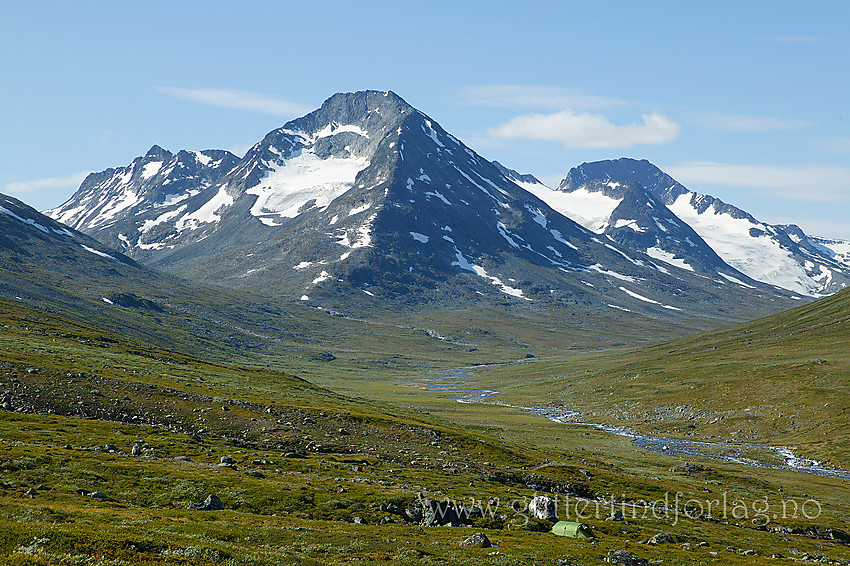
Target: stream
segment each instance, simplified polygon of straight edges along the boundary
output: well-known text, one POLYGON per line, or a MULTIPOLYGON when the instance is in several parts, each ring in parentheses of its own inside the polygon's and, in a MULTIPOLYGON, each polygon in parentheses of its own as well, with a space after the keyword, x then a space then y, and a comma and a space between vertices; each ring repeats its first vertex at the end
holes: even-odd
POLYGON ((524 410, 554 422, 591 427, 612 434, 632 439, 634 446, 655 452, 680 457, 701 457, 750 466, 786 470, 850 480, 850 470, 827 467, 817 461, 796 456, 791 448, 749 443, 709 442, 640 434, 627 428, 582 421, 580 412, 554 408, 516 406, 491 400, 499 391, 473 388, 479 382, 472 379, 473 375, 471 367, 447 371, 428 370, 436 376, 415 385, 428 391, 445 392, 447 397, 462 403, 483 403, 524 410), (750 451, 770 451, 785 464, 771 464, 747 456, 750 451))

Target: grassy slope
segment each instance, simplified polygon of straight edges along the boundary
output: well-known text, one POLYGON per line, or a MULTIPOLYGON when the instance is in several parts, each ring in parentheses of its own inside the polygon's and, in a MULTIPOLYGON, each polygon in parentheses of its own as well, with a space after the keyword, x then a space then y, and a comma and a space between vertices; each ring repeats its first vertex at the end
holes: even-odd
MULTIPOLYGON (((517 513, 500 506, 506 517, 476 521, 476 527, 501 545, 496 549, 468 549, 456 545, 470 530, 374 524, 390 514, 380 508, 388 503, 410 504, 418 494, 468 500, 527 501, 536 491, 529 481, 563 484, 595 496, 653 500, 680 491, 688 497, 716 497, 729 490, 748 501, 819 498, 825 511, 817 518, 790 517, 771 524, 847 530, 846 494, 840 481, 772 471, 753 471, 722 465, 709 474, 685 475, 670 470, 672 459, 641 453, 609 435, 583 433, 511 410, 458 404, 424 392, 410 409, 409 389, 386 386, 389 378, 406 373, 372 368, 372 388, 358 391, 369 402, 339 395, 271 369, 196 357, 135 342, 90 326, 6 301, 0 310, 0 389, 18 411, 0 411, 0 497, 0 562, 19 564, 213 564, 344 564, 355 558, 399 563, 500 564, 552 563, 556 557, 570 557, 575 564, 596 563, 609 549, 622 548, 668 564, 760 562, 725 547, 752 549, 763 555, 795 549, 849 558, 847 548, 835 542, 774 534, 731 519, 728 524, 686 519, 677 524, 647 516, 620 522, 603 521, 607 508, 587 519, 600 538, 596 546, 530 531, 517 513), (661 530, 673 531, 679 541, 693 544, 691 551, 676 545, 652 547, 638 542, 661 530), (186 511, 185 506, 215 492, 226 503, 224 512, 186 511), (152 448, 141 457, 128 456, 131 447, 142 440, 152 448), (226 453, 236 458, 236 469, 215 466, 226 453), (101 491, 116 501, 101 501, 76 492, 101 491), (114 442, 117 452, 90 449, 114 442), (353 516, 362 516, 369 525, 351 525, 353 516), (305 451, 307 458, 286 457, 292 451, 305 451), (31 498, 24 493, 32 487, 39 493, 31 498)), ((451 362, 452 350, 440 359, 451 362)))
POLYGON ((749 323, 639 349, 580 354, 501 367, 480 374, 485 386, 498 383, 505 399, 580 410, 589 421, 627 424, 641 430, 717 440, 755 441, 796 446, 801 453, 850 468, 850 426, 848 422, 850 391, 850 289, 786 312, 749 323))

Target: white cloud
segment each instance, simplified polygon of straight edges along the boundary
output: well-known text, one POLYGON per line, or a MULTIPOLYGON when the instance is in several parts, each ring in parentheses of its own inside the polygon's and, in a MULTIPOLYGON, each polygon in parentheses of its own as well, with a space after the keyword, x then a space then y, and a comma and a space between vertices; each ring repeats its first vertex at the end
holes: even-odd
POLYGON ((542 114, 534 113, 518 116, 499 126, 489 130, 490 135, 497 138, 514 139, 518 138, 559 142, 570 148, 629 148, 637 145, 650 144, 664 144, 678 137, 681 126, 662 115, 655 113, 642 115, 642 124, 635 123, 622 126, 613 125, 605 116, 599 114, 579 113, 572 110, 565 110, 552 114, 542 114))
POLYGON ((313 110, 303 105, 285 100, 239 90, 223 89, 193 89, 173 87, 157 87, 157 91, 178 98, 206 105, 240 110, 244 110, 277 116, 292 117, 300 116, 313 110))
POLYGON ((77 188, 89 173, 87 170, 62 177, 41 178, 27 181, 11 182, 0 186, 0 192, 12 195, 23 195, 34 192, 41 192, 46 190, 55 189, 77 188))
POLYGON ((684 163, 664 168, 669 174, 687 186, 698 189, 699 185, 714 185, 753 188, 766 195, 789 200, 817 202, 850 202, 850 167, 828 164, 798 165, 771 165, 733 164, 701 161, 684 163))
POLYGON ((787 130, 804 128, 811 124, 805 120, 782 118, 758 115, 712 112, 704 112, 695 115, 693 122, 703 127, 715 130, 735 132, 763 132, 787 130))
POLYGON ((592 109, 619 107, 629 105, 626 101, 613 97, 607 97, 584 94, 577 90, 564 88, 529 85, 477 85, 463 88, 457 93, 461 102, 467 105, 542 110, 559 110, 567 108, 592 109))

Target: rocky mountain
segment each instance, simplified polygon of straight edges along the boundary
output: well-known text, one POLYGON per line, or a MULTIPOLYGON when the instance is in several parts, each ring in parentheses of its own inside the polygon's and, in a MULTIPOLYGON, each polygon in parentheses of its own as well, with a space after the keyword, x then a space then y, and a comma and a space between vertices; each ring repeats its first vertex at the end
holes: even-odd
MULTIPOLYGON (((180 178, 155 148, 128 168, 112 170, 88 177, 77 196, 49 213, 148 264, 185 277, 302 301, 327 308, 376 307, 396 309, 435 305, 457 310, 473 304, 510 305, 546 310, 555 307, 620 316, 625 312, 666 319, 681 317, 749 318, 791 305, 789 294, 737 277, 711 279, 628 248, 610 233, 601 238, 520 186, 537 180, 527 177, 514 180, 512 172, 486 160, 392 92, 365 91, 331 96, 319 109, 270 132, 235 165, 222 160, 214 172, 196 158, 197 169, 180 178)), ((668 214, 658 220, 674 229, 668 214)), ((706 262, 718 261, 705 249, 706 262)), ((701 241, 690 231, 695 246, 701 241)))
POLYGON ((609 236, 630 249, 647 253, 657 260, 705 274, 721 276, 729 280, 749 284, 754 280, 773 285, 798 293, 816 297, 834 292, 850 285, 850 264, 847 260, 848 242, 811 238, 796 226, 771 225, 758 220, 748 213, 711 196, 699 194, 689 190, 647 160, 623 159, 581 164, 571 170, 555 191, 536 184, 525 184, 527 188, 548 202, 555 208, 597 234, 609 236))
POLYGON ((231 153, 223 150, 181 151, 175 155, 155 145, 143 156, 136 158, 130 165, 88 175, 72 198, 57 209, 47 212, 51 217, 73 228, 80 229, 118 249, 145 251, 165 247, 164 241, 171 235, 168 222, 180 216, 183 223, 193 223, 192 217, 182 213, 188 210, 197 211, 206 201, 204 191, 239 164, 239 158, 231 153))

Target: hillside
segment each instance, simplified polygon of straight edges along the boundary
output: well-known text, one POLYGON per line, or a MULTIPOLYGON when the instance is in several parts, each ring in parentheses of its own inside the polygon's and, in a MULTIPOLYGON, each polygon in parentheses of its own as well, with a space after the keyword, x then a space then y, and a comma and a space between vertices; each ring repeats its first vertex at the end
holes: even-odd
POLYGON ((748 323, 635 350, 536 361, 518 368, 494 370, 487 380, 511 380, 512 386, 501 389, 506 397, 581 411, 580 420, 630 426, 642 431, 716 441, 756 442, 797 447, 802 454, 846 468, 850 467, 850 424, 848 418, 850 391, 850 353, 847 338, 850 333, 850 291, 845 290, 810 304, 748 323))

